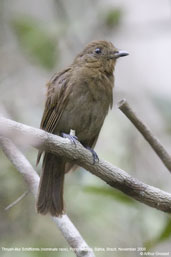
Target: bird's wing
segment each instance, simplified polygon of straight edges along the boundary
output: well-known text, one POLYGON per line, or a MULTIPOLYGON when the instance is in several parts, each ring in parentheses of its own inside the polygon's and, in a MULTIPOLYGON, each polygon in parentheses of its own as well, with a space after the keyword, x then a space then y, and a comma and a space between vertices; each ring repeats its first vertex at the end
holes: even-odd
POLYGON ((91 139, 86 141, 84 144, 86 146, 88 146, 92 148, 93 150, 95 146, 100 133, 101 127, 98 132, 95 136, 96 137, 91 138, 91 139))
MULTIPOLYGON (((56 128, 60 118, 64 110, 68 100, 71 88, 71 87, 68 86, 69 82, 68 84, 70 78, 71 68, 69 68, 65 70, 54 75, 50 81, 47 85, 48 88, 47 93, 47 99, 45 105, 45 107, 40 126, 40 128, 50 133, 53 133, 55 128, 56 128)), ((39 151, 37 159, 37 164, 38 164, 41 157, 42 152, 40 151, 39 151)))
POLYGON ((48 132, 53 133, 53 132, 56 127, 60 117, 65 108, 68 99, 70 88, 68 85, 69 83, 68 84, 70 77, 70 67, 62 72, 56 74, 50 81, 47 85, 48 89, 47 94, 47 98, 43 115, 41 123, 40 128, 48 132))

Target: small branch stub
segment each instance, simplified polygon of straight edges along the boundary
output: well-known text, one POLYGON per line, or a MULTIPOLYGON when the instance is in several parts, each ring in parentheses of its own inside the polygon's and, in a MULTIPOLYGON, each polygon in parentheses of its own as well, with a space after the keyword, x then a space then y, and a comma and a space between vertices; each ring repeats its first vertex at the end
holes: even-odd
POLYGON ((24 193, 13 202, 6 207, 5 210, 7 211, 16 205, 28 195, 29 191, 25 191, 24 193))

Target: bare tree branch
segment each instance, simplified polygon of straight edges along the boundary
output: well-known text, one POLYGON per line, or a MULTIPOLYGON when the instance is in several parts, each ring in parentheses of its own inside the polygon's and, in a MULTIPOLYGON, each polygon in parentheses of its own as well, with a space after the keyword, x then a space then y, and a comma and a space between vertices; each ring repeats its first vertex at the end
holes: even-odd
POLYGON ((6 207, 5 208, 6 211, 10 209, 16 205, 28 195, 29 191, 26 191, 14 201, 6 207))
MULTIPOLYGON (((37 199, 37 194, 39 182, 39 177, 31 165, 25 157, 18 149, 10 140, 6 138, 0 137, 0 145, 3 151, 7 157, 13 164, 18 171, 22 174, 24 179, 27 184, 29 189, 37 199)), ((62 217, 52 217, 54 221, 57 225, 66 240, 75 253, 77 257, 95 257, 95 256, 91 248, 88 247, 88 246, 78 231, 75 227, 70 220, 67 215, 63 215, 62 217)))
POLYGON ((31 145, 36 148, 45 151, 64 156, 69 160, 74 162, 83 167, 106 182, 108 184, 113 187, 118 189, 124 193, 141 202, 152 207, 165 212, 171 213, 171 194, 170 194, 152 186, 146 184, 132 177, 122 170, 101 159, 93 165, 92 164, 93 162, 91 153, 87 150, 78 142, 76 146, 72 144, 69 140, 60 137, 32 127, 1 117, 0 120, 0 134, 9 138, 16 142, 21 143, 25 145, 31 145))
POLYGON ((147 125, 139 118, 138 118, 136 114, 132 109, 125 99, 124 99, 120 101, 119 100, 118 107, 128 118, 135 126, 140 132, 148 142, 161 160, 171 173, 171 157, 164 147, 159 141, 153 134, 147 125))

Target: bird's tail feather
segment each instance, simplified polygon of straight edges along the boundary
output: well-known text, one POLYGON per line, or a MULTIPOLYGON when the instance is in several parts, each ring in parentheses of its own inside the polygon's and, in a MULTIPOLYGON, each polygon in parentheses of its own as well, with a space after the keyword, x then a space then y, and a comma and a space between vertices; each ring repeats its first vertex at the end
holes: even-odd
POLYGON ((64 206, 63 201, 63 190, 64 182, 65 164, 63 160, 61 158, 49 153, 45 153, 43 161, 42 172, 39 186, 39 190, 37 204, 37 212, 43 214, 47 214, 48 212, 53 216, 59 216, 63 214, 63 210, 64 206))

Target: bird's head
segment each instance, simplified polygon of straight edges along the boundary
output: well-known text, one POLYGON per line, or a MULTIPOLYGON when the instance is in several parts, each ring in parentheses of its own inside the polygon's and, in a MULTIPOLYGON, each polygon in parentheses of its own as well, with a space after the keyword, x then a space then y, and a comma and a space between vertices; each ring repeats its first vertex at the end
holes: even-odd
POLYGON ((128 52, 119 50, 110 42, 109 42, 101 40, 99 41, 93 41, 88 44, 81 53, 78 54, 75 59, 74 62, 78 64, 78 63, 89 66, 90 67, 101 67, 107 72, 113 72, 116 61, 119 57, 127 56, 128 54, 128 52))

